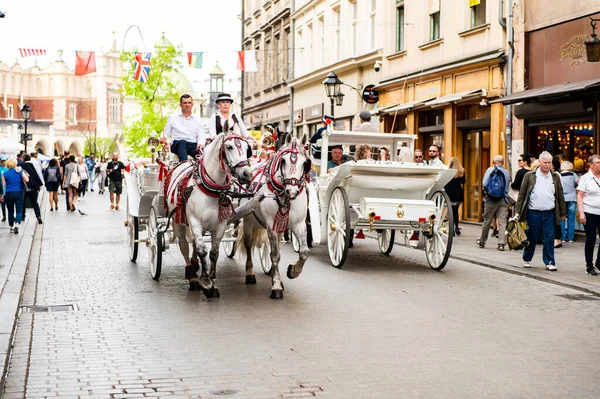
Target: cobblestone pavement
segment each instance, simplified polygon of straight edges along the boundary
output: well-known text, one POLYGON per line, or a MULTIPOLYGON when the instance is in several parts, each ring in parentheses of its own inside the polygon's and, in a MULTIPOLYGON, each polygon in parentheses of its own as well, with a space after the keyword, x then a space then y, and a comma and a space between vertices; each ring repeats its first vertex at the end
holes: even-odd
MULTIPOLYGON (((208 300, 199 292, 188 292, 176 246, 166 252, 161 282, 151 280, 143 247, 137 265, 129 262, 126 242, 125 211, 108 211, 108 198, 91 192, 80 206, 89 216, 65 212, 45 212, 45 224, 36 231, 22 305, 76 305, 79 310, 20 314, 4 397, 117 398, 150 397, 217 398, 292 398, 315 397, 342 398, 599 398, 600 392, 598 378, 600 302, 596 296, 452 259, 442 273, 428 268, 423 251, 395 248, 389 258, 380 254, 373 240, 356 240, 347 263, 341 270, 330 267, 325 246, 313 248, 303 274, 296 280, 285 280, 285 297, 281 302, 269 299, 269 278, 257 273, 258 285, 245 286, 243 260, 220 257, 218 277, 221 298, 208 300)), ((296 256, 288 243, 283 250, 282 266, 292 262, 296 256)))

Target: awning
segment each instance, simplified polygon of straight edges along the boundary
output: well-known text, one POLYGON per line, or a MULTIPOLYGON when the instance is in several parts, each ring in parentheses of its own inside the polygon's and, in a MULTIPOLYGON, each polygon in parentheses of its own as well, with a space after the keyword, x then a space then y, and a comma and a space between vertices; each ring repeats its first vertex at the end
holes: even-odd
POLYGON ((492 101, 489 103, 495 103, 512 104, 522 102, 533 99, 547 99, 553 97, 563 96, 568 94, 584 92, 591 89, 600 88, 600 79, 594 79, 572 83, 568 82, 563 84, 521 91, 492 101))
POLYGON ((389 113, 391 113, 407 111, 426 102, 431 100, 433 98, 425 98, 427 99, 417 100, 400 104, 386 108, 382 109, 382 112, 389 113))
POLYGON ((477 89, 456 93, 450 94, 443 96, 437 98, 431 101, 426 102, 424 105, 433 107, 452 103, 463 100, 470 97, 475 97, 483 94, 485 97, 485 89, 477 89))

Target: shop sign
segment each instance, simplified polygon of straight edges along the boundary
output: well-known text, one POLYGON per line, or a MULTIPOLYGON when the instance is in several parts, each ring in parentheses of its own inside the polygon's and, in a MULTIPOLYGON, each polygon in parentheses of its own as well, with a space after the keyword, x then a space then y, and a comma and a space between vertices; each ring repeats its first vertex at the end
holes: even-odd
POLYGON ((379 100, 379 93, 378 91, 374 89, 375 85, 367 85, 363 90, 362 96, 363 100, 364 101, 369 104, 376 104, 379 100))
POLYGON ((323 103, 319 104, 304 108, 304 119, 307 120, 317 119, 322 117, 323 115, 323 107, 324 107, 323 103))
POLYGON ((584 42, 587 40, 587 35, 581 34, 573 37, 567 42, 560 47, 560 62, 568 58, 570 66, 575 65, 581 64, 585 62, 586 50, 584 42))
POLYGON ((303 119, 303 110, 301 109, 299 110, 295 110, 294 113, 294 122, 301 122, 303 119))

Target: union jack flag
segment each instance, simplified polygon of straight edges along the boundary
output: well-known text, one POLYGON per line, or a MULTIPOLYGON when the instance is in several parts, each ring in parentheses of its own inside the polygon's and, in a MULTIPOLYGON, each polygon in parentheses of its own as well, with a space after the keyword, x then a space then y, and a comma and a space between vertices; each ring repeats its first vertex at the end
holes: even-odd
POLYGON ((135 61, 134 74, 134 78, 141 82, 147 82, 148 80, 150 69, 150 61, 152 56, 152 52, 136 52, 135 61))

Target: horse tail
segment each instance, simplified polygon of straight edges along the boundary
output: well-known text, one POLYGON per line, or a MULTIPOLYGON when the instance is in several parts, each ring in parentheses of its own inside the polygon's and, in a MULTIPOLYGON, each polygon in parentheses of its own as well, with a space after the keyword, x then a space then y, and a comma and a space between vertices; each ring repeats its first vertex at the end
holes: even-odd
POLYGON ((237 237, 235 243, 236 248, 239 254, 246 255, 246 249, 244 243, 244 239, 245 235, 243 225, 243 221, 236 226, 237 233, 237 237))
MULTIPOLYGON (((250 249, 261 246, 268 241, 268 237, 267 232, 263 227, 259 227, 253 226, 251 232, 251 240, 250 249)), ((245 234, 243 226, 241 222, 237 228, 237 236, 235 244, 238 251, 243 255, 247 255, 246 248, 244 244, 245 234)))

